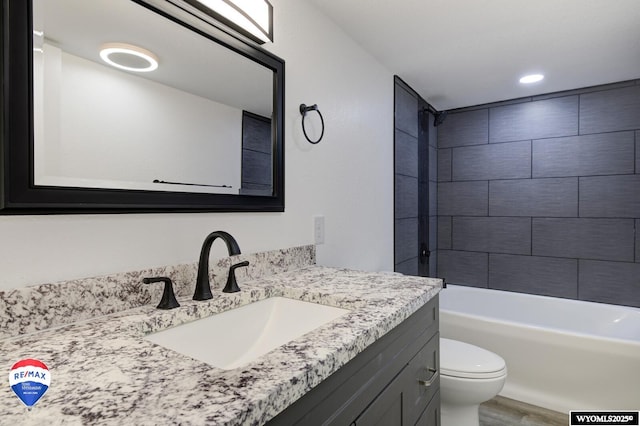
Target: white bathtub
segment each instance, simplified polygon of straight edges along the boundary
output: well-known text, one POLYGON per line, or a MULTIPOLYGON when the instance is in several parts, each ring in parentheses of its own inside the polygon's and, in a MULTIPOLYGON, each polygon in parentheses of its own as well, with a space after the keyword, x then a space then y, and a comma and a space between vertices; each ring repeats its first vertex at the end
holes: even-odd
POLYGON ((485 289, 449 285, 440 294, 440 324, 441 336, 471 343, 495 352, 506 360, 508 371, 507 380, 501 395, 510 398, 565 413, 570 410, 585 409, 606 410, 640 410, 640 309, 485 289))

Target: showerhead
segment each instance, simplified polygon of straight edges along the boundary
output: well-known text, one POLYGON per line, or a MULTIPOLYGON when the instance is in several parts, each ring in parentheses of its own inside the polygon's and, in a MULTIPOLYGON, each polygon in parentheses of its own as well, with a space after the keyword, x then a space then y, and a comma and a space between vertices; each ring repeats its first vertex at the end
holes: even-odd
POLYGON ((447 111, 440 111, 434 113, 434 124, 433 122, 434 127, 436 127, 443 123, 445 120, 447 115, 447 111))
POLYGON ((420 110, 421 124, 423 129, 426 130, 428 127, 428 113, 433 114, 434 117, 433 126, 436 127, 443 123, 445 120, 447 115, 447 111, 438 111, 430 105, 427 105, 427 107, 420 110))

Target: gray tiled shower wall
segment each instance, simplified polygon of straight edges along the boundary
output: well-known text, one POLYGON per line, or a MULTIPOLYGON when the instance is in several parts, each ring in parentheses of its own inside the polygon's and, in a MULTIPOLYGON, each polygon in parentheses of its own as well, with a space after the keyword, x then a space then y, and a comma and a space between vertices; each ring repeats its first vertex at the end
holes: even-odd
POLYGON ((625 82, 451 111, 445 122, 438 129, 438 196, 437 275, 444 278, 450 283, 640 307, 640 80, 625 82))
POLYGON ((394 178, 395 186, 394 229, 395 261, 394 270, 409 275, 418 275, 419 265, 419 190, 418 147, 418 99, 415 94, 408 91, 401 85, 396 84, 395 91, 395 171, 394 178))
POLYGON ((437 212, 436 208, 437 174, 438 163, 437 158, 437 133, 433 125, 433 115, 429 113, 426 118, 419 114, 420 102, 418 95, 403 84, 396 83, 395 92, 395 142, 394 165, 395 198, 394 217, 395 271, 411 275, 419 275, 420 269, 419 253, 421 237, 420 233, 420 205, 428 196, 427 217, 426 227, 429 235, 428 246, 432 253, 429 263, 429 276, 436 276, 436 244, 437 212), (419 151, 420 131, 427 127, 429 144, 428 149, 428 177, 420 176, 419 151), (428 120, 428 126, 421 126, 420 117, 428 120))

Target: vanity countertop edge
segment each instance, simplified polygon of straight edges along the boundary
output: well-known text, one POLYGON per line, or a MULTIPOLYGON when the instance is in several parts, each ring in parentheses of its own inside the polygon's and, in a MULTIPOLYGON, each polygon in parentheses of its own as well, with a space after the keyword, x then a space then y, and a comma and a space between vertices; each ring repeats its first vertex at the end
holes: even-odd
POLYGON ((33 425, 48 424, 201 424, 234 425, 262 424, 272 418, 406 319, 436 296, 441 288, 441 279, 366 272, 315 266, 299 269, 240 283, 242 291, 230 294, 215 292, 213 299, 204 302, 181 298, 179 308, 165 311, 150 305, 0 341, 0 359, 7 375, 13 363, 26 358, 40 359, 49 367, 52 381, 47 392, 32 410, 28 411, 15 396, 8 384, 0 388, 0 419, 15 424, 33 425), (244 366, 233 370, 218 369, 145 340, 145 335, 273 296, 281 296, 344 308, 351 312, 288 343, 244 366))

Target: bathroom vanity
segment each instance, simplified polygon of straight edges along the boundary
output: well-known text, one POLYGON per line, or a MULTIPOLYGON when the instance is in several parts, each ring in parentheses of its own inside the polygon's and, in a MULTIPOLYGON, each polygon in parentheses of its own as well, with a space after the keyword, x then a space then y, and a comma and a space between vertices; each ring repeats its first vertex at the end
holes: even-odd
MULTIPOLYGON (((0 340, 0 360, 6 372, 20 359, 34 358, 46 363, 51 374, 51 386, 32 411, 27 411, 6 385, 0 389, 0 415, 5 422, 16 424, 57 424, 65 422, 83 424, 204 424, 227 425, 268 424, 373 424, 380 420, 386 425, 438 425, 439 398, 438 355, 438 294, 441 282, 435 279, 361 272, 310 265, 256 278, 239 277, 241 292, 227 294, 214 287, 212 300, 194 301, 182 291, 178 291, 179 309, 156 310, 157 299, 152 304, 0 340), (153 333, 276 296, 346 309, 347 313, 244 364, 230 369, 219 368, 148 341, 145 337, 153 333)), ((6 297, 25 297, 26 292, 0 295, 0 305, 6 306, 6 297)), ((262 268, 256 260, 248 275, 262 268)), ((204 335, 201 343, 217 346, 204 335)), ((230 323, 228 334, 234 334, 234 326, 230 323)), ((34 310, 34 319, 40 315, 34 310)))
POLYGON ((438 300, 437 295, 405 321, 380 339, 268 423, 268 425, 314 425, 318 424, 355 425, 439 425, 439 357, 438 300))

